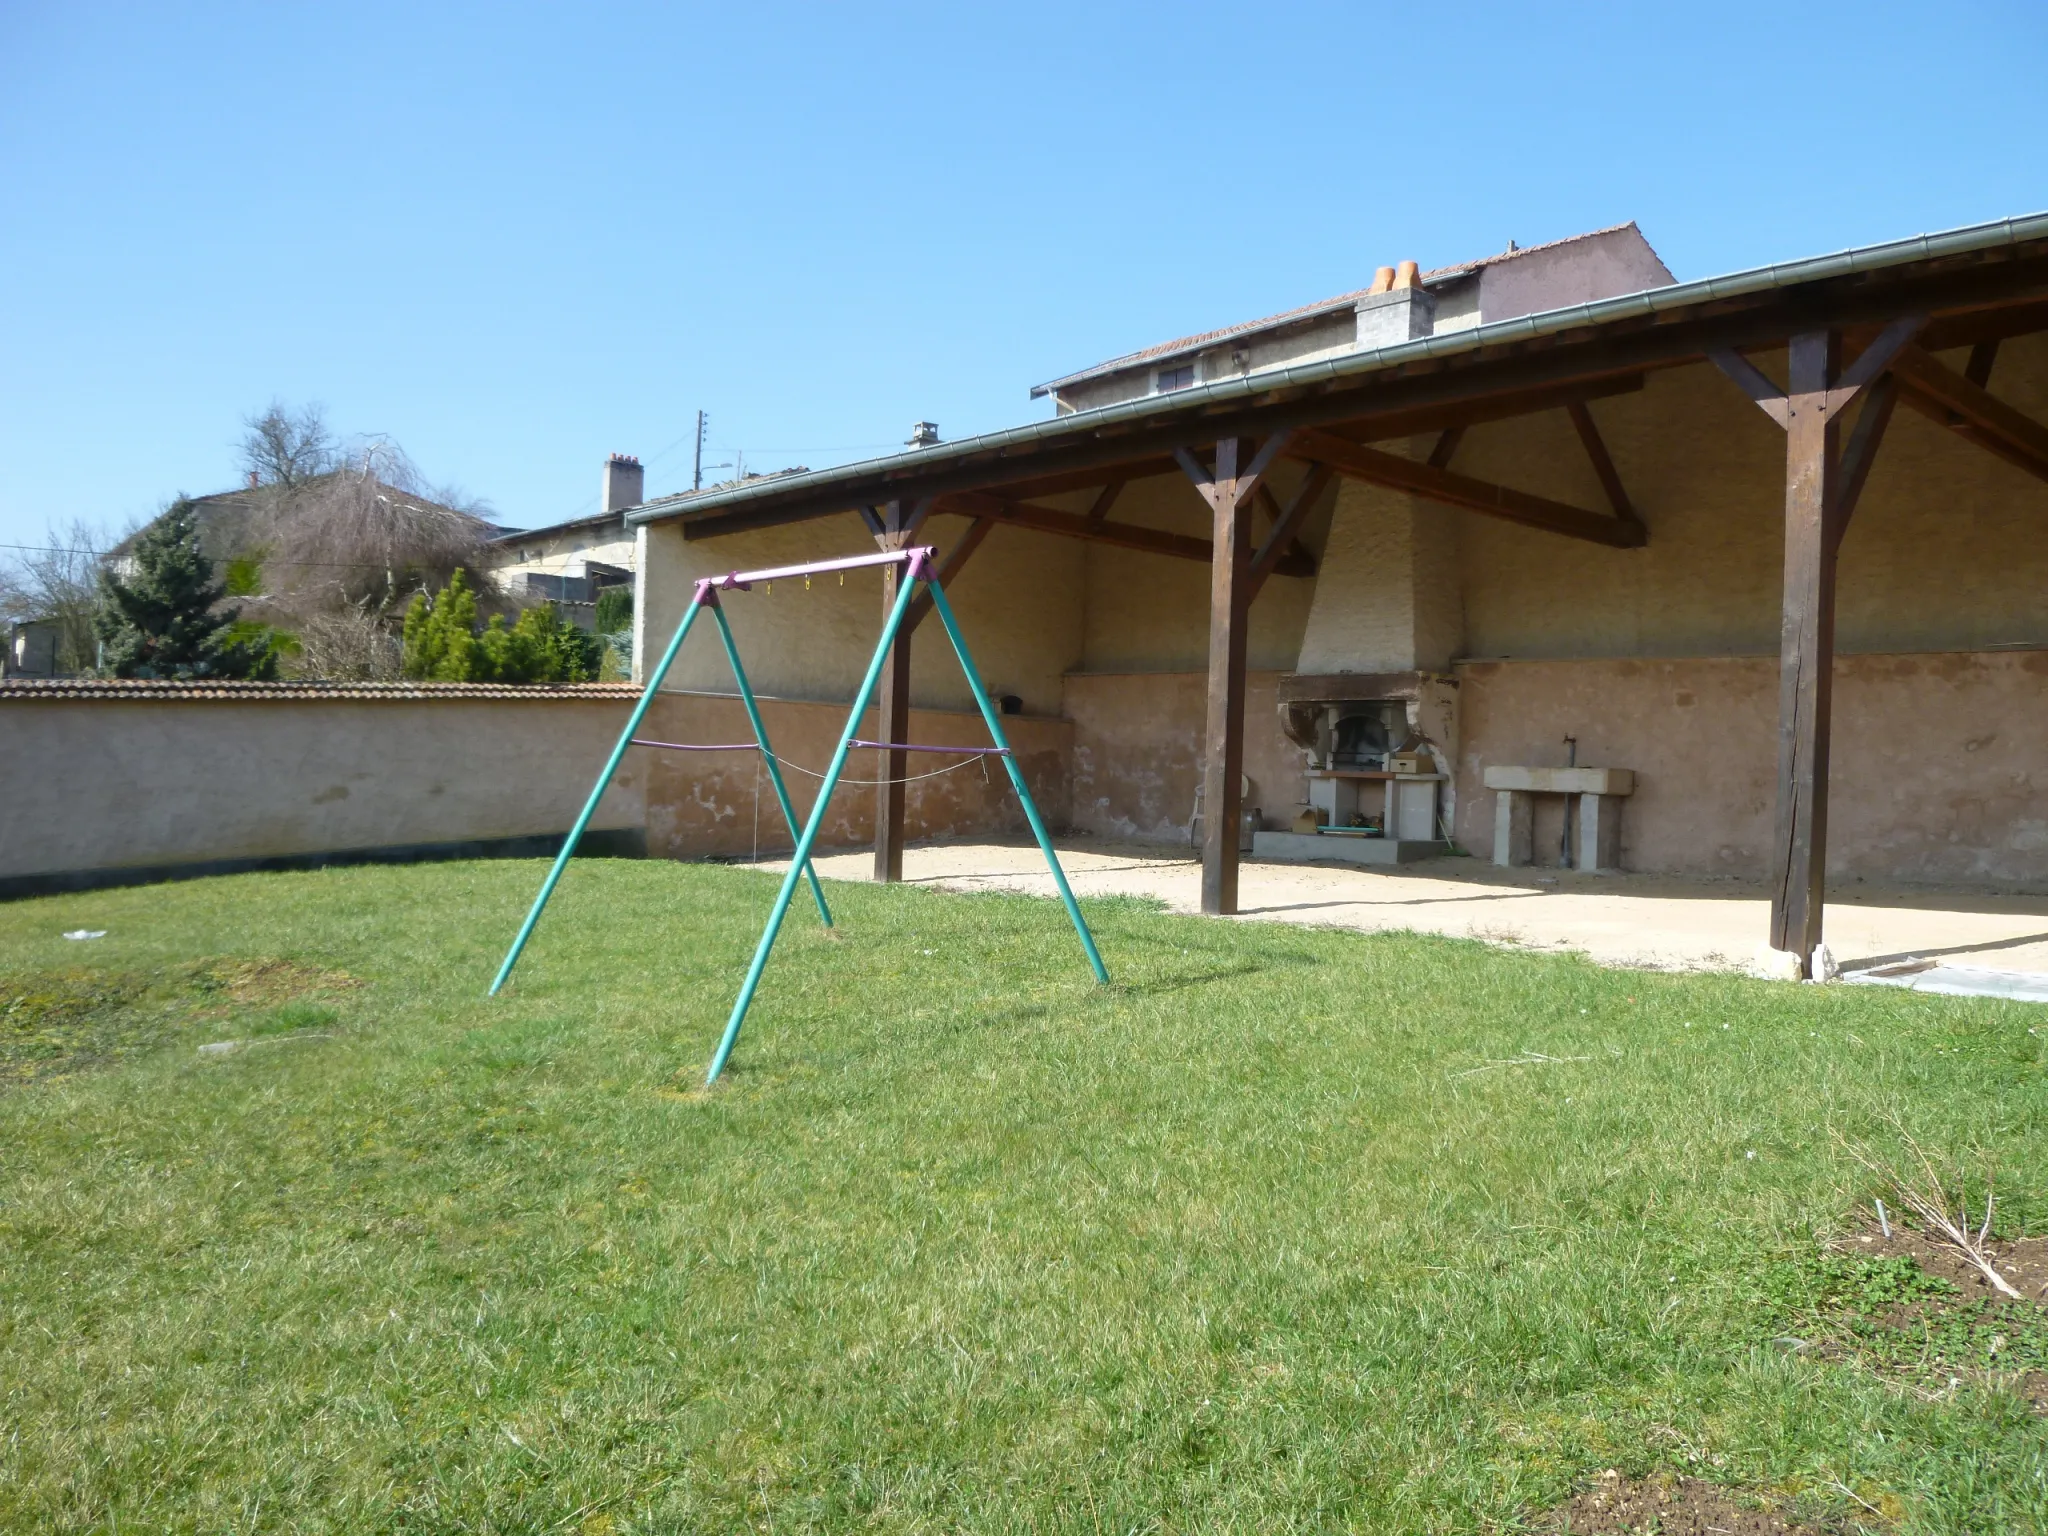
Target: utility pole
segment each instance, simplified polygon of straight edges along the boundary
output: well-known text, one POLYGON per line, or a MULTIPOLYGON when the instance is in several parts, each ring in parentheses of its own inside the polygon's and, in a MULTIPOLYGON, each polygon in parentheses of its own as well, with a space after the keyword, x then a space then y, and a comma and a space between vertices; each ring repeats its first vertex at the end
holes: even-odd
POLYGON ((707 414, 701 409, 697 413, 697 418, 693 464, 693 491, 699 491, 702 487, 702 459, 707 420, 707 414))

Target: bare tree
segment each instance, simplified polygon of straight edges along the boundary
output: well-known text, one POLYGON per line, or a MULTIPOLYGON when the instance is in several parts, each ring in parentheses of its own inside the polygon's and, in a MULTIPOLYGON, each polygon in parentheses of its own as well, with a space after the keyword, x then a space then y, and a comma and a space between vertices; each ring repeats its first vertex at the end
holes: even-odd
POLYGON ((78 518, 48 528, 42 547, 8 552, 13 556, 0 571, 0 605, 8 622, 49 621, 57 625, 56 668, 61 675, 90 671, 96 660, 97 640, 94 625, 101 555, 114 541, 105 530, 78 518))
POLYGON ((380 620, 404 605, 416 591, 439 589, 458 568, 469 572, 473 585, 487 591, 486 541, 494 531, 480 502, 453 507, 427 491, 416 468, 397 446, 382 438, 362 442, 333 469, 269 498, 256 534, 262 546, 267 601, 302 625, 314 615, 357 615, 350 623, 380 620))
POLYGON ((246 432, 240 449, 243 465, 259 484, 279 487, 289 492, 333 468, 336 456, 334 440, 325 422, 323 409, 318 403, 305 405, 295 413, 275 399, 265 412, 245 418, 246 432))
POLYGON ((386 616, 365 600, 305 615, 297 631, 299 650, 291 668, 298 675, 336 681, 387 681, 399 678, 403 647, 386 616))

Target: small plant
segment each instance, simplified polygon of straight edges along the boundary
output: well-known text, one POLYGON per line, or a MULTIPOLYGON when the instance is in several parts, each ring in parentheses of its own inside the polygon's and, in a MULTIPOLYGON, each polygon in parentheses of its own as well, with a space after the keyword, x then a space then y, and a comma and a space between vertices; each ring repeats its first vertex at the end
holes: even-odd
POLYGON ((1868 1148, 1836 1135, 1846 1150, 1870 1172, 1885 1182, 1900 1204, 1920 1218, 1930 1238, 1952 1249, 1978 1270, 1998 1293, 2016 1301, 2022 1294, 1997 1270, 1986 1250, 1995 1208, 1992 1172, 1985 1171, 1982 1222, 1973 1228, 1967 1186, 1959 1174, 1952 1211, 1946 1180, 1921 1145, 1894 1116, 1892 1122, 1911 1160, 1903 1169, 1868 1148))

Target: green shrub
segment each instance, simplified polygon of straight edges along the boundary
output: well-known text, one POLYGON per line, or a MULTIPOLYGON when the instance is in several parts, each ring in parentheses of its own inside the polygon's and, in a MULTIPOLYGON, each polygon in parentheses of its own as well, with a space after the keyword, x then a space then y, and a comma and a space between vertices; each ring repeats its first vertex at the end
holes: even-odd
POLYGON ((600 639, 562 621, 553 603, 526 610, 510 626, 497 614, 479 631, 476 598, 459 569, 445 589, 431 601, 423 592, 415 597, 404 620, 402 670, 407 677, 442 681, 515 683, 588 681, 597 677, 604 652, 600 639))

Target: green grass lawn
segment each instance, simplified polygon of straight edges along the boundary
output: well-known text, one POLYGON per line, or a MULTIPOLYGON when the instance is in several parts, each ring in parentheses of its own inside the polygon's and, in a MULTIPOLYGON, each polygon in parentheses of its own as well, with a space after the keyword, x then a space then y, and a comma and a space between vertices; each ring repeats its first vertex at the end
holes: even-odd
POLYGON ((507 861, 245 876, 0 905, 0 1525, 15 1531, 1509 1531, 1599 1468, 1670 1469, 1797 1499, 1811 1517, 1894 1512, 1903 1531, 2048 1529, 2048 1428, 1994 1375, 1939 1392, 1845 1350, 1792 1350, 1782 1338, 1814 1327, 1816 1239, 1851 1226, 1873 1188, 1830 1133, 1881 1140, 1891 1113, 1933 1147, 1996 1151, 2004 1231, 2048 1226, 2047 1010, 1882 991, 1623 972, 1454 941, 1181 919, 1127 901, 1089 904, 1115 984, 1095 986, 1055 903, 836 885, 837 934, 798 904, 725 1080, 699 1087, 774 885, 751 870, 595 859, 575 865, 505 996, 483 993, 543 867, 507 861))

